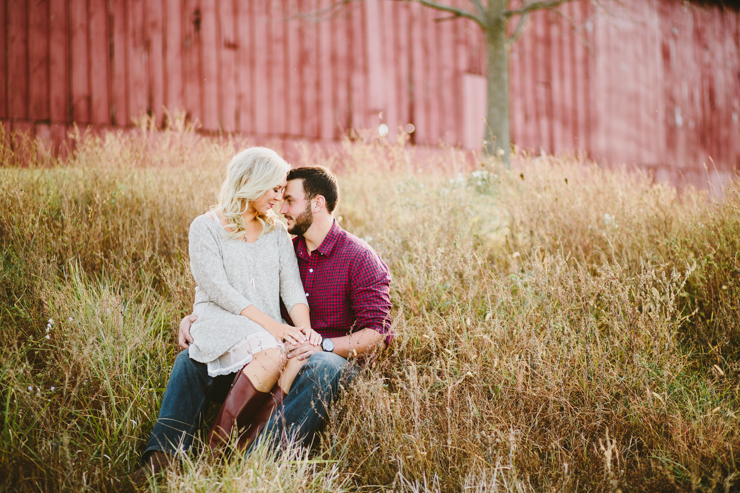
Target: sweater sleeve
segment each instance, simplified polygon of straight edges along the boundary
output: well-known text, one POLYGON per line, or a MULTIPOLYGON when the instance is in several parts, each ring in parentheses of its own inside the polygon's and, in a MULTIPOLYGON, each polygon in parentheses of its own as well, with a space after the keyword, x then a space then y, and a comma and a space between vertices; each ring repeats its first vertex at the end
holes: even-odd
POLYGON ((189 238, 189 250, 191 271, 198 287, 204 291, 212 301, 226 310, 237 315, 243 310, 253 303, 230 285, 223 264, 223 252, 215 233, 205 221, 211 221, 207 217, 201 216, 194 220, 190 227, 189 238))
POLYGON ((297 304, 304 304, 308 305, 305 293, 301 279, 296 257, 292 242, 287 231, 283 229, 279 233, 280 271, 280 295, 284 305, 288 312, 297 304))

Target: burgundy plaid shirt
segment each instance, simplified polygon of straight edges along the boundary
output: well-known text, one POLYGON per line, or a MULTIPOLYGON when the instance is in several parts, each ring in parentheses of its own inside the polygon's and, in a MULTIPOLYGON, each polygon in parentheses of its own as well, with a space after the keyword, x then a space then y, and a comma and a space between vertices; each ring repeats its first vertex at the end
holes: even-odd
POLYGON ((304 238, 300 236, 293 238, 294 246, 300 272, 310 309, 310 318, 313 329, 324 337, 340 337, 362 329, 369 328, 387 335, 386 342, 390 342, 392 338, 390 313, 391 305, 389 292, 390 274, 387 266, 369 245, 355 236, 343 230, 335 220, 331 229, 319 247, 309 255, 304 238))

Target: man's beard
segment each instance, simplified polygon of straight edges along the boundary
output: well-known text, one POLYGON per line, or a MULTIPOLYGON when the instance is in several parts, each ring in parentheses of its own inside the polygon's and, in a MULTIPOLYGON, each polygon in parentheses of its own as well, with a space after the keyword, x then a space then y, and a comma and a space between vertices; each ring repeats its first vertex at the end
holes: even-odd
POLYGON ((312 226, 313 218, 310 202, 309 203, 304 211, 294 219, 294 225, 290 228, 288 230, 289 233, 297 236, 301 236, 312 226))

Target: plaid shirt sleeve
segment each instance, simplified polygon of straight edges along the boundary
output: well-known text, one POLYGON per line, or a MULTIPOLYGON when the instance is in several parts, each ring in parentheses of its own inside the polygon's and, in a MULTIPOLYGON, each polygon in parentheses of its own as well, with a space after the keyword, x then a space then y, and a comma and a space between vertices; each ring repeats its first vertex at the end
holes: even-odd
POLYGON ((351 290, 350 297, 352 308, 356 316, 355 331, 368 328, 387 335, 385 339, 389 344, 393 337, 391 329, 390 273, 387 267, 379 257, 372 251, 366 250, 357 257, 351 266, 350 279, 351 290))

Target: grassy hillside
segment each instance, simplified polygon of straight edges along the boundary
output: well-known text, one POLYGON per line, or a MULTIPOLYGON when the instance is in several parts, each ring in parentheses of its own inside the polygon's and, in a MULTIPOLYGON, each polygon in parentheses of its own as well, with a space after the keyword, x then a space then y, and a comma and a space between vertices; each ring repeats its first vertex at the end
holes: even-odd
MULTIPOLYGON (((222 463, 197 450, 157 486, 164 491, 339 491, 392 489, 403 491, 725 491, 740 485, 738 408, 740 339, 740 185, 732 184, 722 202, 690 190, 680 195, 642 175, 603 170, 575 159, 517 156, 521 169, 508 173, 488 164, 462 174, 444 171, 463 158, 452 150, 441 154, 439 167, 418 169, 414 148, 348 142, 340 152, 327 156, 306 148, 302 163, 322 162, 341 170, 342 200, 337 214, 343 227, 370 242, 392 268, 395 342, 343 396, 319 442, 310 453, 295 449, 276 459, 263 450, 222 463)), ((129 488, 128 477, 151 430, 176 353, 176 323, 190 308, 194 286, 187 259, 188 223, 213 203, 227 162, 243 142, 199 138, 186 128, 154 134, 143 132, 78 139, 76 151, 62 164, 28 141, 18 152, 0 143, 0 367, 0 489, 18 491, 117 491, 129 488)))

